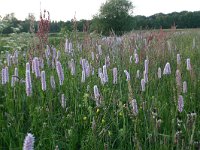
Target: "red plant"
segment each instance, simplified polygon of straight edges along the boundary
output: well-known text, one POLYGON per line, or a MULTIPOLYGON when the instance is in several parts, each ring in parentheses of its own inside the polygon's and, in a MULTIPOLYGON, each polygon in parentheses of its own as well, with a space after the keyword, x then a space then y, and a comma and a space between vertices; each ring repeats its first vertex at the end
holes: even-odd
POLYGON ((38 23, 38 29, 37 36, 39 39, 39 43, 40 41, 39 45, 40 49, 43 49, 44 45, 47 45, 48 41, 48 35, 50 27, 50 15, 49 11, 44 10, 43 16, 41 11, 40 13, 40 21, 38 23), (47 12, 47 16, 46 18, 46 14, 47 12))

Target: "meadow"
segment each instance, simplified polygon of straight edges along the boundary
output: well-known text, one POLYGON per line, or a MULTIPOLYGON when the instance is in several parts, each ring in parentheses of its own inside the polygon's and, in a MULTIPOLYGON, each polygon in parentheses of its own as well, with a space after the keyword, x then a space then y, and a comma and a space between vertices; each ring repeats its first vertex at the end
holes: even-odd
POLYGON ((69 34, 64 34, 59 37, 49 37, 49 44, 42 49, 33 49, 34 45, 34 38, 26 34, 19 34, 8 37, 1 37, 1 46, 0 67, 1 71, 0 100, 0 149, 5 150, 25 149, 27 134, 31 135, 32 139, 29 144, 29 148, 49 150, 52 149, 83 149, 87 150, 92 149, 98 150, 119 149, 160 149, 164 150, 173 149, 200 149, 200 45, 200 30, 178 30, 172 29, 166 31, 162 30, 142 31, 131 32, 119 37, 114 35, 106 37, 88 34, 82 34, 80 37, 76 32, 69 34))

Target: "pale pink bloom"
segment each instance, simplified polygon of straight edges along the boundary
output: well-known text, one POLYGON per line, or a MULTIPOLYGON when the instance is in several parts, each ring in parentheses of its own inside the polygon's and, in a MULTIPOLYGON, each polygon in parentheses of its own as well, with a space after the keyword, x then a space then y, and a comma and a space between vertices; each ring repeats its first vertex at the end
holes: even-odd
POLYGON ((177 64, 180 65, 181 63, 181 59, 180 54, 177 54, 177 64))
POLYGON ((34 70, 36 77, 37 78, 41 76, 39 65, 39 61, 38 57, 35 57, 34 60, 34 70))
POLYGON ((113 68, 113 84, 117 84, 117 68, 113 68))
POLYGON ((143 72, 144 82, 147 83, 148 83, 148 73, 147 75, 146 71, 143 72))
POLYGON ((132 54, 129 59, 129 61, 132 65, 132 54))
POLYGON ((137 69, 136 78, 140 78, 140 70, 138 70, 137 69))
POLYGON ((167 62, 164 69, 163 74, 166 75, 171 74, 171 69, 170 64, 171 63, 167 62))
POLYGON ((148 74, 148 67, 149 61, 146 59, 144 63, 145 65, 144 64, 145 69, 145 73, 148 74))
POLYGON ((94 85, 94 94, 97 107, 101 105, 99 104, 101 104, 99 91, 97 85, 94 85))
POLYGON ((86 74, 85 76, 85 72, 86 71, 82 70, 82 75, 81 82, 84 83, 85 82, 86 74))
POLYGON ((2 68, 1 74, 2 80, 2 85, 5 85, 6 83, 6 77, 5 68, 2 68))
POLYGON ((101 45, 98 45, 98 54, 101 55, 102 55, 102 50, 101 45))
POLYGON ((95 52, 91 52, 91 57, 94 62, 95 57, 94 54, 94 53, 95 52))
POLYGON ((98 68, 98 76, 99 78, 102 72, 102 68, 98 68))
POLYGON ((108 82, 108 79, 107 68, 105 64, 103 67, 103 73, 105 81, 106 82, 108 82))
POLYGON ((138 113, 138 108, 136 99, 132 99, 134 100, 130 100, 132 101, 130 102, 132 107, 133 114, 136 116, 138 113))
POLYGON ((61 97, 61 106, 64 108, 66 108, 66 100, 64 94, 62 94, 61 97))
POLYGON ((158 69, 158 78, 161 79, 162 73, 160 66, 158 69))
POLYGON ((54 76, 51 76, 50 79, 50 81, 52 89, 55 89, 55 81, 54 76))
POLYGON ((46 91, 46 80, 45 71, 42 71, 41 74, 41 78, 42 90, 45 91, 46 91))
POLYGON ((145 80, 143 78, 141 81, 141 89, 144 93, 145 89, 145 80))
POLYGON ((30 65, 28 61, 26 64, 26 70, 29 70, 30 72, 30 65))
POLYGON ((26 92, 27 96, 31 96, 32 92, 32 86, 31 79, 30 70, 26 70, 26 79, 25 77, 26 85, 26 92))
POLYGON ((183 93, 187 93, 187 82, 185 80, 183 83, 183 93))
POLYGON ((183 87, 182 86, 182 81, 180 80, 182 80, 180 71, 177 69, 176 72, 176 83, 179 88, 183 87))
POLYGON ((178 111, 181 112, 183 111, 184 104, 183 97, 182 95, 179 95, 178 100, 178 111))
POLYGON ((24 150, 34 150, 34 146, 35 138, 31 133, 28 133, 24 140, 23 149, 24 150))
POLYGON ((192 70, 191 65, 189 57, 186 62, 187 62, 187 70, 189 70, 190 72, 191 68, 192 70))
POLYGON ((129 81, 130 79, 130 75, 127 70, 124 70, 124 72, 126 75, 126 81, 129 81))
POLYGON ((58 61, 56 63, 56 68, 59 79, 60 86, 61 85, 63 85, 64 77, 64 75, 61 63, 58 61))
POLYGON ((134 54, 135 62, 137 65, 139 62, 139 57, 137 53, 134 54))

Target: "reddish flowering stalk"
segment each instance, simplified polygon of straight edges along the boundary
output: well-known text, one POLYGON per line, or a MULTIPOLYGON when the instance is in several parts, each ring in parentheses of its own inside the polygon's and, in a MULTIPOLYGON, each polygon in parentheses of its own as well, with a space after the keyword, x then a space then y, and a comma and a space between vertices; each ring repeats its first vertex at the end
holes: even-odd
POLYGON ((38 23, 38 29, 37 36, 39 39, 40 44, 39 42, 39 48, 42 50, 45 44, 46 46, 48 42, 48 35, 50 27, 50 15, 49 11, 44 10, 44 11, 43 15, 41 11, 40 14, 40 21, 38 23), (46 12, 48 16, 46 18, 46 12))

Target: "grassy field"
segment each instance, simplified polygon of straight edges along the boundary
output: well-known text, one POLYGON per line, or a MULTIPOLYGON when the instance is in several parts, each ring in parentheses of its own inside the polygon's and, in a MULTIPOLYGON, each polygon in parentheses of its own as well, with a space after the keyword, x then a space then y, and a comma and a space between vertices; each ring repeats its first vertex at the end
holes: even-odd
POLYGON ((88 35, 76 36, 72 33, 67 35, 67 42, 65 36, 57 37, 50 37, 49 43, 54 46, 45 48, 41 52, 37 48, 31 53, 32 37, 24 34, 14 36, 18 38, 8 37, 1 38, 1 75, 0 96, 0 149, 5 150, 11 149, 14 150, 22 149, 27 133, 31 133, 34 137, 34 149, 96 149, 121 149, 163 149, 200 149, 200 59, 200 30, 170 30, 166 32, 161 30, 153 31, 141 31, 129 33, 121 37, 101 37, 88 35), (117 73, 113 73, 113 67, 117 73))

